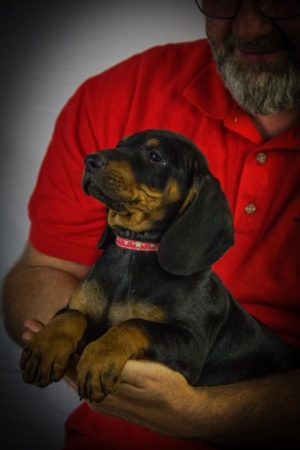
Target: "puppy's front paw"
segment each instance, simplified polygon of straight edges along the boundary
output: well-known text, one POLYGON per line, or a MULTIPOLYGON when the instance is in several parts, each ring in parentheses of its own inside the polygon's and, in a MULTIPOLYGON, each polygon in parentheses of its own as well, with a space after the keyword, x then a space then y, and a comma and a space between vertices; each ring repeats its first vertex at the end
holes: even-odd
POLYGON ((20 366, 24 381, 30 384, 34 384, 40 387, 46 386, 53 381, 59 381, 64 375, 70 356, 75 352, 74 343, 66 337, 62 336, 52 336, 47 329, 47 327, 45 327, 32 338, 23 351, 21 357, 20 366))
POLYGON ((109 394, 114 392, 117 388, 119 383, 122 371, 127 360, 125 354, 120 351, 119 352, 101 343, 101 339, 98 340, 91 343, 86 347, 77 366, 77 373, 78 389, 80 397, 88 400, 91 402, 100 402, 109 394))

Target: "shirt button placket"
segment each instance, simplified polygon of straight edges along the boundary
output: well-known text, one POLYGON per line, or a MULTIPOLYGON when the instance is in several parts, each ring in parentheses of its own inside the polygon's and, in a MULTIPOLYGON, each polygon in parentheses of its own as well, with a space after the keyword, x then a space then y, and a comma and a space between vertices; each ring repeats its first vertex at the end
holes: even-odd
MULTIPOLYGON (((266 163, 267 159, 267 157, 266 153, 262 152, 258 152, 256 156, 256 161, 260 164, 262 165, 266 163)), ((257 209, 255 205, 253 203, 249 203, 251 204, 246 205, 244 209, 247 215, 251 215, 256 213, 257 209)))
POLYGON ((269 175, 268 161, 269 157, 268 152, 261 151, 250 153, 246 159, 240 181, 240 185, 238 205, 239 213, 236 218, 236 230, 244 233, 254 232, 259 229, 263 224, 265 211, 264 204, 265 194, 267 191, 270 173, 269 175))

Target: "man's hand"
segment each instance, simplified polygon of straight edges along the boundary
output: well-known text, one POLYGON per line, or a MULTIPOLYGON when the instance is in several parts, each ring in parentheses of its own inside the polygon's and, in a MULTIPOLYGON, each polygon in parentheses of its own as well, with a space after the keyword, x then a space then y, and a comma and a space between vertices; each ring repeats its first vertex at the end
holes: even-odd
POLYGON ((24 325, 25 330, 22 335, 22 340, 25 342, 30 341, 33 336, 44 327, 44 324, 38 320, 30 319, 25 322, 24 325))
POLYGON ((189 386, 185 378, 180 374, 159 363, 148 361, 143 361, 129 360, 124 367, 121 377, 121 381, 115 393, 106 397, 102 402, 89 404, 93 410, 104 414, 117 416, 129 421, 146 427, 152 430, 162 433, 181 437, 192 436, 193 432, 190 421, 186 419, 188 412, 192 407, 197 397, 195 399, 195 389, 189 386))

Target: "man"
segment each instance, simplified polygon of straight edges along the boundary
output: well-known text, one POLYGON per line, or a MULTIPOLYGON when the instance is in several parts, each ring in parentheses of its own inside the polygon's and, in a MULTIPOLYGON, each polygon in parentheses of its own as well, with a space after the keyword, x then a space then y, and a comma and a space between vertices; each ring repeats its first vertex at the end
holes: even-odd
MULTIPOLYGON (((298 268, 299 261, 300 75, 300 10, 296 1, 285 0, 283 11, 278 2, 237 1, 217 2, 209 0, 198 3, 206 17, 207 36, 221 76, 217 72, 207 41, 162 46, 133 57, 81 86, 60 114, 30 205, 32 224, 29 243, 20 259, 7 277, 5 288, 5 313, 7 330, 17 342, 28 339, 63 306, 98 254, 95 248, 104 220, 104 211, 97 202, 84 196, 80 189, 84 155, 97 149, 113 147, 121 137, 145 128, 165 128, 184 134, 194 140, 207 156, 211 170, 220 180, 232 208, 236 231, 236 244, 214 267, 228 288, 247 310, 272 328, 290 344, 300 346, 300 321, 298 268)), ((300 379, 299 370, 225 386, 195 389, 189 386, 181 375, 159 364, 148 361, 131 361, 125 366, 119 390, 99 404, 83 405, 70 418, 67 425, 69 439, 65 448, 140 449, 164 448, 181 449, 195 448, 204 449, 214 445, 292 448, 300 441, 298 426, 300 397, 300 379), (146 428, 106 416, 120 417, 146 428)), ((74 377, 70 371, 69 382, 76 388, 74 377)))

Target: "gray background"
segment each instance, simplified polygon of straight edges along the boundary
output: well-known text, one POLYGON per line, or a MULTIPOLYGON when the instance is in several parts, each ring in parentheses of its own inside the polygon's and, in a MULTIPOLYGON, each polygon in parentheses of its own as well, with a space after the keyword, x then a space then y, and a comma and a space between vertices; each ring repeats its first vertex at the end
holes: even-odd
MULTIPOLYGON (((136 52, 161 43, 191 40, 204 36, 204 21, 192 0, 133 0, 63 1, 46 4, 40 1, 24 0, 1 1, 0 38, 0 89, 1 201, 1 257, 0 272, 1 279, 21 252, 26 241, 28 232, 27 202, 34 185, 40 164, 51 135, 56 116, 68 98, 82 81, 136 52)), ((63 423, 68 415, 79 403, 77 396, 64 382, 42 389, 25 385, 21 380, 18 369, 20 350, 6 335, 1 324, 0 333, 1 338, 0 355, 1 448, 21 450, 55 450, 63 447, 63 423)))

